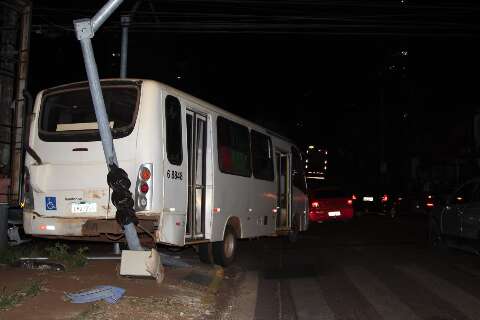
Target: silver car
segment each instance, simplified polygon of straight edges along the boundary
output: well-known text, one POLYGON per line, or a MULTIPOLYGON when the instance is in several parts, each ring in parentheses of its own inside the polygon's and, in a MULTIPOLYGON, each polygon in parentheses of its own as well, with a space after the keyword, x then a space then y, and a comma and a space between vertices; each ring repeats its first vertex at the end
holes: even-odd
POLYGON ((445 204, 437 206, 431 213, 429 224, 429 239, 434 247, 440 247, 452 246, 464 248, 465 245, 476 251, 480 234, 480 177, 466 182, 456 189, 446 200, 445 204))

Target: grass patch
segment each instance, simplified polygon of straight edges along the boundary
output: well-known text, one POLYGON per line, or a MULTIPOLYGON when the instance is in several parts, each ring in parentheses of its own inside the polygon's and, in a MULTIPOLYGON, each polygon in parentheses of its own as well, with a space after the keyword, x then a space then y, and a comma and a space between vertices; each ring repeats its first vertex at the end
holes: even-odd
POLYGON ((41 291, 42 287, 42 283, 38 281, 34 281, 19 289, 9 293, 5 286, 0 293, 0 311, 4 311, 12 308, 17 305, 21 302, 26 298, 35 296, 41 291))
POLYGON ((7 265, 14 265, 17 260, 22 256, 22 254, 21 250, 16 250, 11 247, 9 247, 5 249, 0 251, 0 264, 7 265))
POLYGON ((85 266, 87 262, 86 252, 88 251, 88 247, 82 247, 74 251, 68 245, 57 242, 53 245, 47 246, 47 247, 32 245, 9 247, 4 250, 0 251, 0 265, 18 266, 19 259, 23 257, 38 257, 45 256, 52 260, 62 264, 68 269, 71 269, 85 266))
POLYGON ((27 257, 38 256, 41 254, 41 250, 37 246, 30 244, 25 244, 20 246, 8 247, 4 250, 0 250, 0 265, 7 265, 14 266, 18 260, 22 257, 27 257))
POLYGON ((62 263, 69 269, 81 267, 85 266, 87 262, 87 258, 85 254, 88 250, 88 247, 82 247, 71 253, 70 247, 68 245, 59 243, 55 243, 53 246, 45 248, 48 258, 62 263))

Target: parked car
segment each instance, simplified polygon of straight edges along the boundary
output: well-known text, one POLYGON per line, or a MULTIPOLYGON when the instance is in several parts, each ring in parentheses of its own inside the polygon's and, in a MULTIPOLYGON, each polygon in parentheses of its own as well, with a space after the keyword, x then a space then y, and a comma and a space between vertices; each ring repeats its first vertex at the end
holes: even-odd
POLYGON ((411 194, 407 195, 400 193, 395 196, 394 203, 394 210, 390 211, 392 218, 396 217, 400 215, 411 215, 409 214, 427 216, 431 211, 438 203, 442 197, 435 195, 431 193, 423 194, 411 194))
POLYGON ((344 221, 352 219, 354 215, 353 206, 352 194, 344 191, 338 188, 322 188, 309 191, 309 201, 310 205, 309 214, 309 220, 312 222, 320 222, 336 220, 342 220, 344 221))
POLYGON ((478 241, 480 238, 480 177, 461 184, 446 200, 443 204, 438 204, 432 211, 429 218, 429 237, 431 244, 435 247, 441 247, 462 245, 473 245, 474 250, 478 250, 478 241))
POLYGON ((353 198, 353 207, 355 211, 356 215, 375 214, 396 216, 395 198, 394 193, 384 188, 385 189, 377 189, 359 192, 354 193, 353 198))

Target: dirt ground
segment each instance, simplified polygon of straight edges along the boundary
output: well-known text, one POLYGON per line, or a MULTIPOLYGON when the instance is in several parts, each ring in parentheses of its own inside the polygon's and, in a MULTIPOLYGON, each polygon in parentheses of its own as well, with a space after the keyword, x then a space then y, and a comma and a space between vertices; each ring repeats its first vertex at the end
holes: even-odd
POLYGON ((189 263, 191 267, 181 267, 165 266, 165 280, 160 285, 153 279, 124 277, 119 275, 120 260, 90 260, 86 266, 70 271, 61 271, 30 269, 1 265, 0 270, 0 285, 3 290, 3 294, 17 290, 35 281, 41 283, 41 291, 34 296, 24 298, 20 303, 6 311, 0 311, 0 319, 49 319, 70 319, 75 320, 88 319, 218 319, 220 312, 218 298, 224 275, 222 268, 201 264, 192 249, 191 252, 180 253, 182 261, 189 263), (93 288, 99 285, 110 285, 126 289, 124 296, 115 304, 109 304, 102 301, 93 303, 73 304, 64 297, 66 292, 76 292, 93 288))

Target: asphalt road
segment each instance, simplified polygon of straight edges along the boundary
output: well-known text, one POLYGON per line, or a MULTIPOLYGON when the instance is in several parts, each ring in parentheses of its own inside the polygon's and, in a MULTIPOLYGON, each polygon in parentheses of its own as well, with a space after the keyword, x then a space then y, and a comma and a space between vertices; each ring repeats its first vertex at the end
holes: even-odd
POLYGON ((373 320, 380 319, 425 319, 434 320, 457 319, 480 319, 480 257, 471 253, 455 250, 440 252, 430 249, 427 240, 427 219, 423 217, 404 217, 393 219, 383 216, 364 216, 347 223, 327 223, 311 225, 310 229, 301 235, 298 242, 292 245, 280 238, 268 238, 240 241, 239 252, 235 265, 226 270, 228 284, 226 310, 223 319, 255 319, 259 320, 284 319, 322 319, 326 320, 351 319, 373 320))

